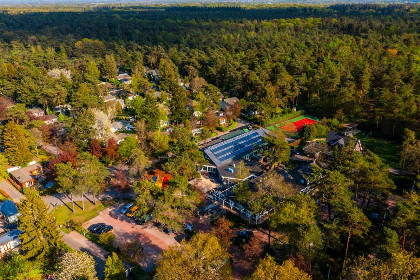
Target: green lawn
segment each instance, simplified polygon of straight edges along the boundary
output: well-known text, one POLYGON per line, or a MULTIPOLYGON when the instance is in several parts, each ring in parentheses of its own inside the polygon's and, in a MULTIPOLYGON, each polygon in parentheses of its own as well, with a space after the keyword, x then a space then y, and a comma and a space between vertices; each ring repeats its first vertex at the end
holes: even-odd
POLYGON ((373 152, 379 156, 384 163, 393 168, 400 169, 400 157, 401 145, 393 143, 389 141, 372 137, 366 137, 360 134, 359 133, 356 137, 360 139, 364 150, 369 150, 373 152))
POLYGON ((67 206, 65 205, 59 206, 55 208, 52 212, 55 217, 58 224, 62 225, 66 224, 69 220, 73 220, 74 222, 82 224, 97 216, 99 212, 106 208, 100 201, 96 201, 96 205, 94 205, 85 199, 85 210, 81 210, 82 202, 80 201, 75 202, 75 213, 72 212, 72 204, 67 202, 67 206))
POLYGON ((286 121, 286 120, 298 117, 304 113, 301 111, 296 111, 291 113, 283 114, 279 115, 269 120, 264 122, 264 126, 268 126, 276 124, 280 122, 286 121))

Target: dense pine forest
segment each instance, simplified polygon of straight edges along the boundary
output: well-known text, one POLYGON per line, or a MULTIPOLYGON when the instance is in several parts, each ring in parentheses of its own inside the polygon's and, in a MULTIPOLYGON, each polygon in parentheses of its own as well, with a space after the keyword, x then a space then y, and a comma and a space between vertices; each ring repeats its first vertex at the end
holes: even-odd
POLYGON ((261 279, 276 280, 345 279, 349 280, 392 279, 414 280, 420 278, 420 196, 420 4, 381 5, 356 4, 346 5, 186 4, 178 5, 129 6, 124 5, 32 6, 8 7, 0 10, 0 215, 3 205, 16 203, 17 220, 0 224, 0 249, 3 234, 15 233, 21 244, 0 261, 0 279, 126 279, 126 274, 133 279, 261 279), (94 258, 80 244, 81 240, 96 247, 94 258), (216 192, 227 194, 222 198, 233 202, 230 207, 214 198, 216 192), (212 188, 200 189, 199 181, 212 188), (27 168, 29 180, 22 181, 27 168), (240 145, 229 147, 237 138, 240 145))
MULTIPOLYGON (((360 122, 368 126, 377 128, 390 137, 399 137, 404 127, 419 129, 419 37, 418 33, 419 19, 418 6, 373 6, 343 5, 324 8, 318 7, 261 8, 209 7, 164 7, 146 8, 142 7, 115 9, 107 8, 76 12, 36 12, 26 11, 16 14, 11 11, 4 11, 0 17, 2 65, 1 84, 3 93, 31 106, 52 86, 51 82, 38 80, 46 79, 44 72, 55 67, 68 68, 81 76, 88 59, 101 64, 106 54, 114 53, 118 65, 131 72, 137 63, 157 67, 161 58, 170 59, 182 76, 190 79, 198 75, 221 90, 245 100, 247 106, 262 106, 273 112, 278 107, 302 106, 317 116, 338 117, 360 122), (37 87, 27 94, 30 85, 37 87)), ((77 86, 76 80, 69 90, 68 99, 77 86)))

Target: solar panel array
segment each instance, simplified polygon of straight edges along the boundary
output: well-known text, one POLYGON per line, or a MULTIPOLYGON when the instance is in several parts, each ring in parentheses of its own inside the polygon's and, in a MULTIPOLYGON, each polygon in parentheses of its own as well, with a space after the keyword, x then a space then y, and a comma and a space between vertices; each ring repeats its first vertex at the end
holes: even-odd
POLYGON ((216 165, 220 165, 225 163, 231 160, 240 155, 245 154, 253 150, 257 146, 261 146, 264 142, 263 137, 263 131, 260 129, 258 129, 235 137, 218 144, 212 146, 205 150, 206 153, 212 160, 216 165))

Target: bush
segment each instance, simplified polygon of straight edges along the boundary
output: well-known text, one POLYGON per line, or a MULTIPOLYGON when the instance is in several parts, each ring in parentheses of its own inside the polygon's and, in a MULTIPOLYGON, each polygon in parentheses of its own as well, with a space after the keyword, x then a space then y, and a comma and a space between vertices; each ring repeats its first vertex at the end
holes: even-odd
POLYGON ((106 248, 114 246, 113 245, 113 243, 115 239, 115 235, 111 232, 107 232, 107 233, 100 234, 98 240, 98 244, 101 245, 106 248))
POLYGON ((67 221, 65 225, 65 227, 71 231, 75 231, 80 232, 82 231, 82 226, 80 222, 77 222, 71 219, 72 220, 67 221))
POLYGON ((302 131, 302 135, 304 139, 308 141, 311 140, 316 139, 314 138, 324 137, 327 135, 328 129, 327 127, 319 123, 315 123, 311 125, 305 125, 302 131))

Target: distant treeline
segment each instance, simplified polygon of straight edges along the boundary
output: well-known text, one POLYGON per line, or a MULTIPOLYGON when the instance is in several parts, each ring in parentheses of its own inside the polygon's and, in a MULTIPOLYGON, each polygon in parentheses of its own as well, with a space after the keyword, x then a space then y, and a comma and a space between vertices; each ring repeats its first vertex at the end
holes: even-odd
MULTIPOLYGON (((349 5, 315 6, 278 6, 270 7, 266 5, 230 7, 226 6, 168 6, 98 7, 94 10, 81 11, 70 7, 68 12, 35 12, 9 9, 0 14, 0 63, 18 63, 46 71, 54 66, 66 67, 83 76, 86 61, 94 60, 100 65, 106 54, 114 54, 119 65, 131 72, 128 60, 141 53, 144 66, 157 67, 162 57, 173 62, 182 77, 189 79, 199 76, 229 95, 242 98, 245 108, 261 109, 265 112, 274 112, 280 108, 298 106, 319 117, 327 116, 356 121, 382 130, 385 135, 398 136, 404 127, 419 131, 420 103, 419 5, 402 5, 349 5), (57 54, 65 53, 69 59, 55 60, 49 48, 57 54), (99 45, 94 42, 79 43, 84 38, 101 41, 99 45)), ((10 73, 3 74, 3 81, 0 76, 0 90, 19 100, 19 93, 2 85, 10 73)))

